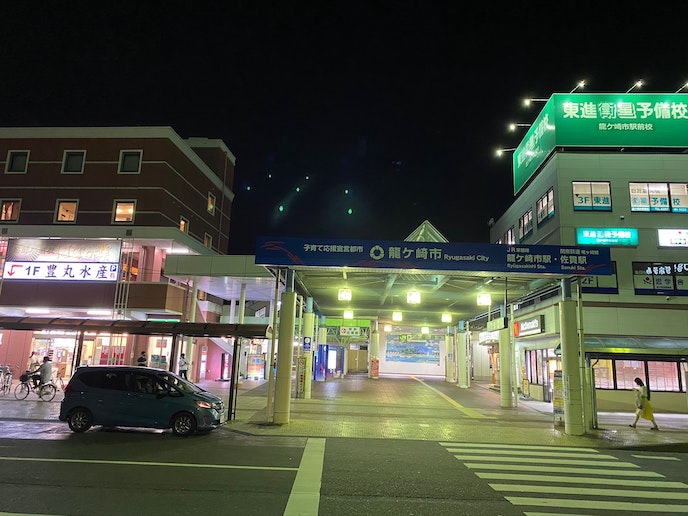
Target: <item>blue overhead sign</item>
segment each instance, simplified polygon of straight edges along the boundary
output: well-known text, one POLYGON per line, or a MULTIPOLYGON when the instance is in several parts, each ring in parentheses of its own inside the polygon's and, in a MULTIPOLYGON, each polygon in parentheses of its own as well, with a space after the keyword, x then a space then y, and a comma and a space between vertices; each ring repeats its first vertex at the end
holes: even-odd
POLYGON ((411 269, 457 271, 475 271, 509 273, 544 273, 562 275, 613 275, 609 248, 588 246, 516 245, 466 243, 420 242, 373 240, 347 240, 320 238, 306 238, 288 237, 284 238, 258 237, 257 242, 255 264, 260 265, 285 266, 331 266, 391 269, 411 269))

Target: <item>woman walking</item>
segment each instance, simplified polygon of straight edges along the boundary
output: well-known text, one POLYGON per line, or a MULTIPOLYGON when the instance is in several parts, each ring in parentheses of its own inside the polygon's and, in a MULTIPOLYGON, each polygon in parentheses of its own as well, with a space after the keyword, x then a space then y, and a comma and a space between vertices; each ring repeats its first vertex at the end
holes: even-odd
POLYGON ((636 411, 635 419, 633 423, 628 426, 635 428, 638 421, 641 417, 652 422, 653 425, 651 430, 658 430, 658 427, 654 417, 653 410, 650 403, 650 393, 648 389, 640 378, 636 377, 634 380, 636 387, 634 387, 636 397, 635 401, 636 411))

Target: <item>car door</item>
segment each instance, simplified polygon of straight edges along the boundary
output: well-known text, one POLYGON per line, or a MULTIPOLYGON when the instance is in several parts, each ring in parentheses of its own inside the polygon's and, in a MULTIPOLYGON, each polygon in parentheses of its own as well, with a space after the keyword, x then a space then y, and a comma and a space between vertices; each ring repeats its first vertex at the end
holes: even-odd
POLYGON ((160 413, 164 403, 161 403, 161 394, 164 388, 160 381, 152 374, 146 371, 136 371, 126 373, 131 376, 128 379, 129 392, 127 392, 126 401, 122 409, 122 415, 127 421, 127 426, 156 427, 160 427, 163 420, 166 426, 167 418, 163 418, 160 413))

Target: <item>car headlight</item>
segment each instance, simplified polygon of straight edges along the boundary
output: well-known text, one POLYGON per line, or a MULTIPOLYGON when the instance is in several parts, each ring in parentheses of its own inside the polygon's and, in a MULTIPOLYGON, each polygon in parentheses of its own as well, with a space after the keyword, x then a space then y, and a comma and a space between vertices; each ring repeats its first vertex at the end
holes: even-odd
POLYGON ((199 408, 208 409, 212 408, 212 404, 210 402, 199 400, 195 400, 195 403, 199 408))

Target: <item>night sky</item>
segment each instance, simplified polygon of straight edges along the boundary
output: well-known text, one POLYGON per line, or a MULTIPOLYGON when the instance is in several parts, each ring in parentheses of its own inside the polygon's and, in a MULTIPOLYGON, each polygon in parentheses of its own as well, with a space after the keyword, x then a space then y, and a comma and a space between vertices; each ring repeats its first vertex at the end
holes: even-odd
POLYGON ((183 137, 202 136, 222 139, 237 157, 229 253, 254 253, 256 236, 297 236, 402 240, 426 218, 452 242, 488 242, 488 219, 500 217, 513 200, 510 157, 495 159, 495 148, 516 146, 524 132, 508 133, 507 122, 531 123, 538 111, 521 106, 524 96, 546 98, 556 92, 569 92, 584 78, 587 92, 625 92, 638 79, 645 80, 644 92, 675 92, 688 78, 685 31, 688 8, 624 2, 521 2, 515 3, 434 1, 184 2, 42 2, 3 1, 0 35, 0 126, 170 126, 183 137))

